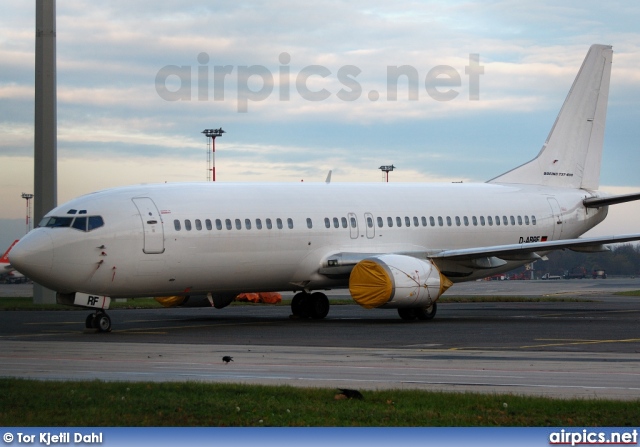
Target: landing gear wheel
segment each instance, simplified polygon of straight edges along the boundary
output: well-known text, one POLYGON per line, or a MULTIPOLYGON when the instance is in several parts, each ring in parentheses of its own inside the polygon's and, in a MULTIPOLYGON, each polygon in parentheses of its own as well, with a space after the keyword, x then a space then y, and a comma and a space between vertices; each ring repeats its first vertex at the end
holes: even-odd
POLYGON ((431 305, 424 308, 421 308, 415 309, 415 313, 416 317, 420 320, 429 320, 433 319, 436 314, 437 310, 437 303, 433 302, 431 305))
POLYGON ((98 314, 95 320, 97 328, 99 332, 110 332, 111 330, 111 320, 109 316, 105 313, 100 313, 102 314, 98 314))
POLYGON ((416 315, 416 309, 414 308, 401 308, 397 309, 399 316, 404 320, 408 321, 415 320, 417 316, 416 315))
POLYGON ((330 306, 329 301, 326 295, 317 291, 316 293, 311 294, 307 300, 308 313, 311 318, 316 319, 322 319, 326 317, 329 311, 330 306))
POLYGON ((301 318, 308 318, 307 310, 307 306, 308 307, 307 303, 309 299, 309 294, 304 292, 300 292, 294 296, 291 302, 291 309, 293 316, 301 318))
POLYGON ((89 314, 86 319, 85 322, 85 327, 88 329, 93 329, 97 327, 94 325, 95 314, 89 314))

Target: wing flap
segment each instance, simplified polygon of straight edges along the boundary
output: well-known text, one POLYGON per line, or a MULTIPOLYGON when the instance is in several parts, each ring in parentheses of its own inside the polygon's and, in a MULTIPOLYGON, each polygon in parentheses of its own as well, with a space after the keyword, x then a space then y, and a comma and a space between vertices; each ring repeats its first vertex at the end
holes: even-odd
POLYGON ((503 259, 515 259, 523 255, 534 254, 567 248, 571 249, 576 248, 599 247, 605 244, 610 244, 621 243, 640 240, 640 233, 614 236, 582 238, 540 242, 502 245, 498 246, 479 247, 462 249, 444 250, 430 255, 429 257, 433 259, 445 259, 453 261, 463 261, 490 256, 497 257, 503 259))

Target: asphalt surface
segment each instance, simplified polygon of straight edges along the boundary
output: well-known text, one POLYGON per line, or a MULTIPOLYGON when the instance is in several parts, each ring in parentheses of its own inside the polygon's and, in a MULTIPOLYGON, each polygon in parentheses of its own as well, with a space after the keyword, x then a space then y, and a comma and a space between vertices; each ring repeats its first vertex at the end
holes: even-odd
MULTIPOLYGON (((403 322, 394 310, 366 310, 354 305, 333 305, 327 318, 319 321, 291 319, 287 306, 245 305, 220 309, 206 308, 108 311, 113 321, 113 331, 105 334, 83 328, 87 311, 0 311, 0 337, 3 347, 0 357, 0 375, 54 379, 150 380, 155 381, 190 380, 362 388, 414 388, 516 393, 562 397, 602 397, 618 399, 640 399, 640 298, 615 296, 615 290, 640 290, 640 279, 613 280, 514 281, 458 284, 447 295, 545 297, 567 301, 483 302, 441 303, 435 320, 424 322, 403 322), (223 364, 222 355, 233 355, 233 363, 223 364)), ((0 286, 0 296, 18 296, 16 286, 0 286)), ((345 298, 343 293, 335 292, 329 298, 345 298)))

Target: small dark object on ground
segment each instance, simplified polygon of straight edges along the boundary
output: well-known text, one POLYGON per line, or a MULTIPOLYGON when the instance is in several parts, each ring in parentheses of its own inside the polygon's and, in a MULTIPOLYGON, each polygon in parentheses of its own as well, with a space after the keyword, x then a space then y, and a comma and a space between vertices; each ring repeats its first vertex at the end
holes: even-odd
POLYGON ((225 356, 222 358, 223 362, 228 363, 233 361, 233 357, 229 356, 225 356))
POLYGON ((337 389, 344 395, 350 399, 358 399, 362 400, 364 398, 362 394, 359 391, 351 389, 337 389))

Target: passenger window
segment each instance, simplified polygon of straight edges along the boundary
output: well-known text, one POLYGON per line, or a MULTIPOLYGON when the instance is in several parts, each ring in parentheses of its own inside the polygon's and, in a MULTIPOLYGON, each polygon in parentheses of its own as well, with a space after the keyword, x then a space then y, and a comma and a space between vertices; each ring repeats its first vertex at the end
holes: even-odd
POLYGON ((464 224, 465 226, 469 226, 469 220, 467 216, 464 216, 463 218, 464 224))
POLYGON ((387 217, 387 223, 389 227, 393 227, 393 221, 392 217, 387 217))
POLYGON ((195 223, 196 230, 201 231, 202 229, 202 227, 201 220, 197 219, 196 218, 195 223))
POLYGON ((350 217, 350 223, 352 228, 356 228, 357 227, 357 223, 355 217, 350 217))
POLYGON ((341 221, 342 225, 343 228, 347 228, 347 219, 345 217, 341 217, 341 221))
POLYGON ((476 216, 472 216, 472 220, 473 226, 477 226, 478 224, 477 218, 476 216))
POLYGON ((491 216, 489 216, 488 215, 487 220, 489 226, 493 226, 493 220, 491 216))
POLYGON ((461 226, 461 221, 459 216, 456 216, 455 218, 456 226, 461 226))
POLYGON ((536 217, 532 215, 531 218, 532 221, 532 225, 536 225, 536 217))
POLYGON ((518 221, 518 225, 522 225, 522 218, 521 216, 517 216, 518 221))
POLYGON ((383 221, 382 217, 377 217, 377 224, 379 228, 382 228, 383 226, 383 221))
POLYGON ((174 227, 176 231, 180 231, 181 229, 181 224, 179 220, 177 219, 175 220, 174 221, 174 227))
POLYGON ((279 218, 277 218, 276 221, 276 225, 278 229, 282 229, 283 228, 283 224, 281 219, 279 218))
POLYGON ((311 218, 307 218, 306 220, 307 226, 309 229, 312 229, 312 222, 311 218))
POLYGON ((261 219, 257 218, 256 221, 256 228, 259 230, 263 229, 262 228, 262 224, 261 219))
POLYGON ((499 216, 495 216, 495 222, 498 227, 500 224, 500 218, 499 216))
POLYGON ((218 230, 222 230, 222 223, 220 219, 216 219, 215 221, 216 225, 216 229, 218 230))
POLYGON ((425 216, 422 216, 421 219, 423 228, 424 227, 428 226, 427 225, 427 220, 425 216))
POLYGON ((293 229, 293 222, 291 218, 289 218, 287 219, 288 227, 289 229, 293 229))
POLYGON ((401 218, 397 216, 396 219, 396 224, 398 227, 402 227, 402 222, 401 218))
POLYGON ((510 216, 510 221, 511 225, 515 225, 515 220, 514 216, 510 216))
POLYGON ((407 216, 405 216, 405 226, 410 227, 411 225, 411 221, 409 217, 407 216))
POLYGON ((452 226, 452 221, 450 216, 446 216, 447 227, 448 226, 452 226))
POLYGON ((444 225, 443 222, 443 218, 440 216, 438 216, 438 222, 439 226, 443 226, 444 225))
POLYGON ((339 228, 339 221, 337 217, 335 217, 334 216, 333 221, 334 228, 339 228))
POLYGON ((237 230, 241 230, 242 229, 241 220, 239 219, 235 219, 235 226, 237 230))
POLYGON ((78 217, 73 221, 72 228, 74 228, 82 231, 86 231, 87 218, 85 217, 78 217))
POLYGON ((503 222, 504 226, 507 226, 508 225, 508 221, 507 216, 504 216, 503 214, 503 222))
POLYGON ((373 228, 374 224, 373 226, 373 221, 372 217, 368 216, 367 217, 367 225, 369 228, 373 228))
POLYGON ((212 223, 210 219, 206 219, 205 221, 206 229, 210 231, 211 229, 212 231, 212 223))
POLYGON ((185 228, 187 231, 191 231, 192 229, 191 221, 188 219, 186 219, 185 222, 185 228))
POLYGON ((413 219, 413 223, 415 227, 418 227, 419 226, 419 222, 418 217, 414 216, 413 219))
POLYGON ((266 226, 268 230, 272 229, 272 222, 270 218, 267 218, 266 221, 266 226))
POLYGON ((526 226, 527 225, 529 225, 530 224, 529 220, 529 216, 525 215, 524 218, 526 226))
POLYGON ((92 216, 88 217, 88 225, 87 230, 90 231, 97 228, 102 227, 104 224, 103 218, 100 216, 92 216))
POLYGON ((232 224, 230 219, 225 219, 225 225, 227 230, 232 230, 232 224))
POLYGON ((326 228, 330 228, 331 224, 329 217, 324 219, 325 225, 326 228))
POLYGON ((432 227, 436 225, 435 220, 433 216, 430 216, 429 219, 430 224, 432 227))
POLYGON ((247 218, 246 220, 245 218, 245 228, 248 230, 252 229, 251 228, 251 220, 247 218))

